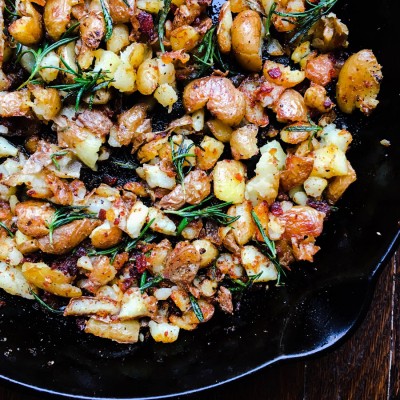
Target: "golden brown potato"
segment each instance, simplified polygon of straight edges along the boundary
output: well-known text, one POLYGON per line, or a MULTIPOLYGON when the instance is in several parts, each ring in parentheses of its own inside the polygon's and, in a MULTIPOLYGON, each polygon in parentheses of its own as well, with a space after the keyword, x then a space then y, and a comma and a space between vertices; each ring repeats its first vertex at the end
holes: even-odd
POLYGON ((257 145, 257 141, 258 127, 255 125, 249 124, 251 125, 246 125, 233 131, 230 141, 232 155, 235 160, 248 159, 254 156, 259 153, 259 149, 257 145))
POLYGON ((0 117, 7 117, 26 116, 30 114, 31 110, 29 105, 30 103, 30 92, 25 89, 24 90, 12 92, 0 92, 0 117))
POLYGON ((231 126, 238 125, 244 117, 245 111, 245 99, 243 94, 237 90, 229 79, 215 76, 211 76, 206 78, 200 78, 192 81, 185 87, 183 95, 183 103, 187 112, 191 113, 200 109, 206 106, 209 111, 222 122, 231 126))
POLYGON ((311 59, 307 62, 306 67, 305 73, 307 78, 312 82, 318 85, 325 86, 331 82, 332 78, 336 78, 336 73, 335 64, 330 54, 324 54, 311 59))
POLYGON ((230 141, 231 135, 233 130, 230 126, 224 123, 217 119, 212 119, 207 122, 207 125, 210 130, 217 140, 221 141, 222 143, 226 143, 230 141))
POLYGON ((47 235, 49 232, 47 225, 51 221, 55 211, 53 207, 49 203, 33 200, 28 200, 17 204, 15 211, 17 218, 17 227, 24 234, 35 238, 47 235))
POLYGON ((120 23, 126 23, 130 22, 131 15, 132 13, 132 9, 127 6, 123 0, 109 0, 108 3, 109 7, 110 15, 112 19, 115 24, 120 23))
POLYGON ((40 249, 45 253, 56 254, 65 254, 70 251, 90 235, 94 228, 101 224, 100 220, 86 219, 81 220, 77 220, 62 226, 54 230, 53 235, 53 240, 51 243, 48 235, 43 237, 38 240, 40 249))
POLYGON ((252 10, 247 10, 239 13, 233 21, 231 33, 232 37, 232 48, 236 58, 239 63, 244 69, 255 72, 261 70, 262 66, 261 50, 262 42, 262 24, 261 19, 258 13, 252 10))
POLYGON ((12 22, 8 29, 10 34, 15 40, 23 45, 27 46, 31 46, 38 43, 42 40, 43 34, 43 30, 42 17, 40 13, 33 7, 32 3, 28 0, 22 0, 19 4, 19 12, 22 17, 12 22))
POLYGON ((249 242, 255 233, 256 227, 251 214, 252 209, 252 205, 250 201, 245 201, 244 203, 232 206, 228 210, 227 214, 233 217, 241 217, 231 224, 232 230, 235 240, 239 246, 242 246, 249 242))
POLYGON ((267 60, 263 67, 263 74, 266 80, 277 85, 289 88, 293 87, 302 82, 305 78, 305 74, 303 71, 295 70, 291 70, 290 67, 286 67, 282 64, 269 60, 267 60))
MULTIPOLYGON (((291 144, 298 144, 303 142, 308 139, 310 135, 310 131, 290 131, 285 128, 279 133, 283 142, 291 144)), ((307 123, 300 122, 289 125, 294 127, 297 126, 311 126, 311 124, 307 123)))
POLYGON ((185 286, 191 283, 195 277, 200 266, 201 256, 195 247, 188 242, 183 241, 178 243, 172 252, 168 255, 163 273, 164 277, 175 283, 185 286))
POLYGON ((280 175, 280 184, 284 191, 288 191, 294 187, 301 185, 309 176, 312 171, 314 161, 312 157, 301 157, 294 155, 289 155, 286 159, 285 170, 282 171, 280 175))
POLYGON ((51 88, 44 88, 38 85, 30 85, 28 87, 34 98, 32 109, 38 118, 45 121, 49 121, 55 118, 61 110, 62 106, 61 98, 57 89, 51 88))
MULTIPOLYGON (((169 316, 169 321, 180 328, 186 330, 191 330, 195 329, 200 322, 196 315, 192 309, 191 309, 183 313, 181 317, 174 315, 169 316)), ((211 304, 199 298, 198 304, 202 312, 204 318, 202 322, 206 322, 211 319, 214 313, 214 306, 211 304)))
POLYGON ((326 196, 329 201, 333 204, 337 202, 347 189, 350 185, 352 183, 357 180, 356 173, 348 161, 348 174, 343 176, 337 176, 331 180, 326 191, 326 196))
POLYGON ((307 107, 316 109, 321 113, 325 113, 331 110, 335 106, 334 104, 327 95, 327 93, 324 87, 316 84, 312 83, 310 87, 305 91, 304 97, 305 103, 307 107))
POLYGON ((346 113, 351 113, 357 108, 361 110, 364 114, 369 115, 375 109, 379 102, 376 98, 380 90, 380 82, 383 77, 381 70, 382 68, 371 50, 363 50, 351 56, 345 63, 340 72, 336 92, 338 104, 341 110, 346 113))
POLYGON ((109 339, 119 343, 136 343, 139 338, 139 333, 140 325, 139 321, 134 320, 126 321, 116 321, 104 322, 91 318, 86 322, 85 333, 89 333, 99 337, 109 339))
POLYGON ((66 31, 68 26, 70 22, 70 16, 72 9, 73 0, 47 0, 44 8, 44 12, 43 16, 46 29, 49 36, 54 40, 60 39, 61 35, 66 31))
POLYGON ((93 230, 90 236, 91 242, 93 246, 97 248, 104 249, 109 248, 114 246, 120 242, 122 238, 122 232, 120 228, 116 226, 111 226, 107 220, 103 225, 99 226, 93 230))
POLYGON ((307 121, 307 108, 304 102, 304 100, 300 93, 292 89, 288 89, 283 93, 274 106, 274 110, 277 116, 277 120, 280 122, 290 122, 307 121))
POLYGON ((184 25, 173 30, 170 34, 170 40, 171 46, 173 51, 183 50, 188 51, 192 50, 200 41, 201 37, 198 32, 194 27, 188 25, 184 25))
POLYGON ((222 53, 225 54, 229 53, 231 51, 232 43, 231 30, 233 21, 232 16, 230 5, 230 1, 226 1, 222 6, 220 11, 219 18, 219 22, 217 32, 217 39, 219 48, 222 53))
POLYGON ((88 14, 84 16, 80 22, 80 33, 82 40, 87 47, 91 49, 97 49, 105 33, 105 24, 103 14, 91 9, 88 14))
POLYGON ((197 167, 203 170, 207 170, 212 168, 218 160, 223 153, 224 147, 223 143, 213 138, 205 135, 200 145, 200 147, 196 147, 196 163, 197 167))

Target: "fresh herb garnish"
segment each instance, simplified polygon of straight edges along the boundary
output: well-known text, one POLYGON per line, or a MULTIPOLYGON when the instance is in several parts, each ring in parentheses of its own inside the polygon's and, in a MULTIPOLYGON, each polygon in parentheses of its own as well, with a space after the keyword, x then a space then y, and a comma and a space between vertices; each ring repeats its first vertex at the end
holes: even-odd
POLYGON ((259 274, 248 276, 247 282, 244 282, 240 279, 230 279, 233 284, 237 285, 232 287, 227 288, 232 292, 242 292, 250 288, 256 279, 257 280, 262 274, 262 272, 258 273, 259 274))
POLYGON ((294 36, 290 39, 289 43, 294 43, 297 39, 301 38, 306 35, 312 26, 323 16, 329 13, 332 8, 338 0, 321 0, 316 3, 311 2, 310 0, 306 0, 306 3, 311 7, 303 12, 294 12, 290 13, 282 12, 274 10, 274 14, 286 18, 290 18, 289 22, 296 24, 295 32, 294 36))
POLYGON ((67 150, 63 150, 65 151, 59 151, 51 154, 50 157, 51 160, 57 170, 60 171, 60 166, 58 162, 58 158, 63 156, 67 154, 68 154, 69 151, 67 150))
POLYGON ((61 39, 68 37, 73 33, 74 33, 75 29, 79 26, 80 26, 80 22, 78 21, 73 24, 62 34, 61 39))
POLYGON ((146 233, 149 229, 155 220, 155 217, 148 222, 142 230, 137 238, 129 242, 125 247, 125 251, 129 252, 130 251, 134 249, 139 241, 143 239, 146 241, 148 241, 144 239, 146 233))
POLYGON ((5 231, 6 229, 7 234, 12 238, 14 237, 14 233, 2 222, 0 222, 0 227, 4 229, 5 231))
POLYGON ((65 68, 54 67, 50 66, 43 68, 52 68, 73 75, 74 82, 72 83, 53 85, 49 85, 48 87, 68 92, 68 96, 76 96, 75 107, 76 112, 79 108, 79 104, 84 94, 90 94, 89 109, 91 109, 93 102, 95 91, 105 88, 114 80, 107 77, 107 71, 82 71, 78 63, 78 71, 76 71, 68 65, 64 59, 60 57, 61 62, 64 64, 65 68))
POLYGON ((291 126, 283 129, 290 132, 311 132, 311 133, 308 139, 308 147, 311 148, 312 140, 318 132, 323 130, 323 128, 315 124, 311 119, 309 115, 308 116, 308 120, 310 125, 301 125, 291 126))
POLYGON ((41 69, 46 68, 41 66, 43 59, 52 51, 53 51, 59 47, 68 43, 74 41, 78 39, 78 37, 71 37, 67 38, 64 38, 50 45, 47 43, 42 47, 40 47, 36 50, 30 49, 19 52, 17 59, 18 63, 22 56, 29 53, 33 56, 34 60, 34 65, 32 69, 31 73, 27 80, 19 86, 17 90, 19 90, 26 86, 27 84, 33 80, 35 76, 41 69))
POLYGON ((138 166, 133 160, 126 158, 125 161, 119 160, 115 160, 111 161, 111 163, 121 168, 126 169, 135 170, 138 166))
POLYGON ((214 67, 214 65, 218 65, 218 67, 225 71, 229 71, 229 67, 223 62, 217 43, 217 40, 215 35, 216 27, 214 26, 205 34, 197 49, 197 54, 194 54, 194 58, 200 63, 199 68, 194 78, 198 78, 202 76, 210 69, 214 67))
POLYGON ((97 213, 86 213, 82 211, 88 207, 84 206, 66 206, 60 208, 55 211, 51 220, 47 222, 47 226, 49 230, 49 237, 50 243, 53 243, 53 234, 55 229, 62 226, 70 223, 76 220, 81 220, 86 218, 93 219, 98 219, 97 213))
POLYGON ((14 2, 10 0, 6 0, 6 3, 9 5, 4 5, 4 9, 12 18, 12 20, 14 20, 20 16, 17 11, 16 7, 15 2, 14 2))
POLYGON ((268 14, 266 19, 265 26, 265 35, 269 40, 271 33, 270 31, 271 27, 272 17, 276 9, 277 5, 275 2, 271 5, 271 6, 268 14))
POLYGON ((157 276, 152 279, 148 281, 147 280, 147 273, 148 272, 144 271, 141 277, 140 284, 140 292, 143 294, 145 290, 156 285, 162 281, 163 279, 163 277, 161 276, 157 276))
POLYGON ((183 170, 185 161, 190 164, 189 165, 187 173, 191 171, 193 167, 192 163, 188 160, 185 159, 188 157, 195 157, 195 154, 189 153, 189 151, 194 145, 194 143, 190 143, 189 145, 185 145, 183 137, 177 151, 175 148, 175 144, 171 137, 170 140, 171 149, 172 157, 172 161, 176 171, 178 181, 181 185, 185 196, 184 182, 185 174, 183 170))
POLYGON ((287 276, 284 270, 277 257, 277 253, 274 241, 270 240, 267 235, 256 213, 252 209, 251 213, 252 217, 260 232, 264 240, 263 246, 264 252, 271 261, 275 266, 277 270, 278 275, 277 280, 277 285, 281 285, 281 275, 287 276))
POLYGON ((240 216, 233 217, 228 215, 221 210, 233 204, 230 202, 226 202, 201 208, 204 204, 212 199, 214 195, 211 195, 198 204, 189 206, 176 211, 172 210, 166 210, 163 212, 167 213, 177 215, 183 218, 177 229, 178 236, 188 224, 193 220, 197 218, 210 218, 223 225, 228 225, 234 222, 240 218, 240 216))
POLYGON ((104 18, 106 26, 105 42, 106 41, 107 41, 111 38, 113 31, 113 23, 108 7, 105 0, 100 0, 100 2, 104 18))
POLYGON ((171 0, 165 0, 164 2, 164 6, 162 10, 160 10, 158 18, 158 34, 160 46, 160 48, 163 54, 165 51, 165 47, 163 42, 164 36, 164 28, 167 16, 170 10, 171 2, 171 0))
POLYGON ((197 301, 193 295, 189 293, 189 297, 193 311, 199 322, 203 322, 204 321, 204 317, 201 309, 197 301))
POLYGON ((51 312, 57 314, 63 314, 64 311, 62 310, 57 310, 53 308, 42 300, 30 287, 29 291, 30 293, 41 306, 51 312))

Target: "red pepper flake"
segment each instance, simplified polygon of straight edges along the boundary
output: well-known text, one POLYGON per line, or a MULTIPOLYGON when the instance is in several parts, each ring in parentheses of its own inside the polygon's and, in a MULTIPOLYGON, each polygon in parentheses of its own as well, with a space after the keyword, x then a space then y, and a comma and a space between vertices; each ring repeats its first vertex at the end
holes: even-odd
POLYGON ((270 69, 267 71, 269 76, 273 79, 275 79, 280 78, 282 74, 281 70, 277 67, 275 68, 270 69))
POLYGON ((134 257, 136 268, 139 273, 143 273, 147 268, 147 260, 145 254, 138 254, 134 256, 134 257))
POLYGON ((274 202, 270 207, 270 211, 273 215, 278 216, 282 215, 283 213, 282 207, 280 202, 274 202))
POLYGON ((103 178, 103 182, 108 185, 110 186, 114 186, 117 183, 118 179, 119 178, 108 175, 104 175, 103 178))
POLYGON ((103 221, 106 219, 106 210, 104 209, 100 209, 99 214, 99 218, 102 222, 103 221))
POLYGON ((235 179, 240 182, 243 180, 243 175, 240 174, 240 173, 236 173, 238 174, 235 174, 235 179))
POLYGON ((116 218, 114 221, 114 225, 117 225, 115 226, 119 225, 120 221, 120 218, 116 218))
POLYGON ((137 16, 137 20, 139 21, 140 28, 140 32, 147 37, 148 41, 152 41, 156 39, 157 35, 154 28, 154 23, 152 15, 144 11, 140 11, 137 16))

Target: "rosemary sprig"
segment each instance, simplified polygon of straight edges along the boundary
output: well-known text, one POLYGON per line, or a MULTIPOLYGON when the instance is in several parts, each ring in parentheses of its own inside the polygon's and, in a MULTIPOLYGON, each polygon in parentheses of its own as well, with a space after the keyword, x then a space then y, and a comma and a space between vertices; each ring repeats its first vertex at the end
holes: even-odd
POLYGON ((323 128, 315 124, 311 119, 309 115, 308 116, 308 121, 310 125, 310 126, 303 125, 291 126, 283 129, 290 132, 302 132, 306 131, 307 132, 311 132, 311 133, 308 139, 308 147, 311 148, 312 142, 312 140, 318 132, 323 130, 323 128))
POLYGON ((265 26, 265 36, 266 38, 270 38, 271 32, 270 33, 272 18, 277 6, 278 5, 274 2, 271 6, 268 14, 266 19, 265 26))
POLYGON ((158 17, 158 34, 160 46, 160 48, 163 54, 165 51, 165 47, 163 42, 164 36, 164 28, 167 16, 170 10, 171 2, 171 0, 165 0, 164 2, 164 6, 162 10, 160 10, 158 17))
POLYGON ((55 229, 62 226, 70 223, 76 220, 79 220, 87 218, 92 219, 98 219, 97 213, 88 213, 82 212, 87 206, 65 206, 57 209, 53 215, 51 220, 47 222, 47 226, 49 230, 49 237, 50 243, 53 243, 53 234, 55 229))
POLYGON ((167 213, 177 215, 183 218, 177 229, 178 236, 188 224, 193 220, 197 218, 210 218, 223 225, 228 225, 234 222, 240 218, 240 216, 233 217, 228 215, 221 210, 233 204, 230 202, 224 202, 216 205, 208 206, 204 208, 201 208, 202 206, 213 198, 213 194, 205 199, 200 203, 196 205, 189 206, 176 211, 170 210, 166 210, 163 212, 167 213))
POLYGON ((37 50, 31 49, 19 52, 19 54, 16 61, 19 62, 22 56, 29 53, 34 57, 34 66, 32 70, 30 75, 26 81, 19 86, 17 90, 19 90, 26 86, 27 84, 33 80, 35 76, 41 69, 46 68, 41 66, 43 59, 52 51, 63 45, 78 39, 75 35, 74 37, 67 37, 60 40, 50 45, 47 42, 43 47, 39 47, 37 50))
POLYGON ((200 307, 197 301, 193 295, 189 293, 189 297, 193 311, 200 323, 204 321, 204 316, 200 307))
POLYGON ((63 314, 64 311, 62 310, 57 310, 53 308, 42 300, 30 287, 29 291, 30 293, 41 306, 51 312, 57 314, 63 314))
POLYGON ((62 72, 70 74, 73 76, 74 82, 70 83, 54 85, 50 85, 47 87, 53 88, 67 92, 69 96, 76 96, 75 106, 75 110, 78 110, 82 97, 86 94, 90 94, 89 108, 91 108, 93 103, 94 93, 98 90, 108 87, 113 80, 106 75, 108 71, 83 71, 78 64, 78 71, 76 71, 68 65, 64 59, 60 57, 61 62, 64 64, 65 68, 63 68, 50 66, 42 68, 48 68, 57 69, 62 72))
POLYGON ((258 273, 259 274, 249 276, 247 282, 243 282, 242 280, 238 279, 231 279, 231 282, 235 284, 236 286, 227 288, 232 292, 242 292, 250 288, 256 279, 257 280, 262 274, 262 272, 258 273))
POLYGON ((67 154, 68 154, 69 151, 67 150, 63 150, 65 151, 59 151, 51 154, 50 157, 51 160, 57 170, 60 171, 60 166, 58 162, 58 158, 63 156, 67 154))
POLYGON ((72 34, 73 34, 75 29, 79 26, 80 26, 80 22, 78 21, 73 24, 62 34, 61 39, 68 37, 72 34))
POLYGON ((148 272, 144 271, 141 277, 140 284, 140 292, 143 294, 145 290, 156 285, 162 281, 163 279, 163 277, 159 275, 147 281, 147 273, 148 272))
POLYGON ((107 41, 111 38, 113 31, 113 23, 109 10, 108 5, 107 5, 105 0, 100 0, 100 2, 102 9, 103 14, 106 26, 105 42, 106 41, 107 41))
POLYGON ((154 222, 155 221, 155 217, 148 222, 142 230, 137 238, 129 242, 125 247, 125 251, 128 252, 132 250, 136 247, 137 243, 143 239, 144 239, 146 233, 154 222))
POLYGON ((134 161, 132 157, 127 155, 128 154, 124 154, 123 159, 110 161, 112 162, 111 163, 121 168, 126 169, 135 170, 138 166, 134 161))
POLYGON ((192 163, 188 160, 185 159, 188 157, 194 157, 196 156, 188 151, 194 146, 194 142, 186 146, 183 138, 177 150, 175 150, 175 144, 171 137, 170 140, 171 150, 172 156, 172 161, 176 171, 178 181, 181 185, 184 193, 185 194, 184 182, 185 174, 183 170, 185 161, 189 163, 187 174, 191 171, 193 167, 192 163))
POLYGON ((281 277, 282 273, 286 278, 286 273, 284 270, 277 257, 277 253, 274 241, 270 240, 266 234, 264 229, 256 213, 252 210, 251 212, 253 220, 257 226, 264 240, 264 244, 263 248, 265 249, 265 253, 267 256, 275 266, 277 270, 278 274, 277 281, 277 285, 281 285, 281 277))
POLYGON ((194 58, 200 63, 199 68, 194 78, 198 78, 204 75, 208 70, 212 68, 216 65, 221 69, 226 71, 230 69, 223 61, 217 44, 216 33, 216 26, 214 26, 205 34, 197 49, 197 54, 194 54, 194 58))
POLYGON ((12 238, 14 237, 14 233, 2 222, 0 222, 0 227, 4 229, 5 231, 6 229, 7 234, 12 238))
POLYGON ((8 7, 6 4, 4 7, 4 9, 12 18, 14 20, 19 17, 19 15, 16 8, 15 2, 13 2, 10 0, 6 0, 6 3, 8 3, 8 7))
POLYGON ((310 0, 306 0, 306 3, 311 7, 303 12, 295 12, 291 13, 281 12, 275 10, 274 13, 279 16, 292 19, 288 21, 296 24, 295 32, 294 36, 290 39, 289 43, 294 43, 297 39, 301 38, 306 35, 312 26, 323 16, 329 13, 332 8, 338 0, 321 0, 316 3, 311 2, 310 0))

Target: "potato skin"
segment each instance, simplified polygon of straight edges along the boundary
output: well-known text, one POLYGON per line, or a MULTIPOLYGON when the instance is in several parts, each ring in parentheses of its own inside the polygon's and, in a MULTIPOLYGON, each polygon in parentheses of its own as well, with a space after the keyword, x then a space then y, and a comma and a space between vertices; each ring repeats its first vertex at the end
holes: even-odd
POLYGON ((81 220, 77 220, 54 230, 53 237, 53 242, 51 243, 48 235, 38 239, 39 247, 43 252, 51 254, 65 254, 69 252, 87 237, 88 237, 95 227, 102 223, 98 220, 85 219, 81 220))
POLYGON ((119 227, 115 226, 110 226, 110 228, 105 228, 100 227, 92 232, 91 238, 91 242, 94 247, 101 249, 106 249, 111 247, 117 244, 121 241, 122 235, 122 231, 119 227))
POLYGON ((280 122, 292 122, 307 121, 307 108, 305 104, 304 100, 300 93, 292 89, 288 89, 281 95, 274 107, 274 111, 276 112, 277 116, 277 120, 280 122))
POLYGON ((349 114, 353 112, 356 108, 360 109, 362 113, 368 115, 376 108, 378 101, 376 98, 380 90, 380 82, 382 79, 381 67, 376 58, 371 50, 363 50, 353 55, 346 61, 341 70, 339 76, 336 93, 337 101, 340 109, 344 112, 349 114))
POLYGON ((308 178, 312 171, 314 161, 312 157, 301 157, 294 155, 289 155, 286 160, 285 170, 281 172, 280 177, 280 183, 283 189, 283 190, 287 191, 291 189, 296 186, 301 185, 308 178))
POLYGON ((239 13, 234 20, 232 26, 232 48, 236 58, 240 65, 247 70, 256 72, 262 69, 261 46, 262 42, 261 33, 261 25, 262 27, 261 19, 258 13, 252 10, 247 10, 239 13))
POLYGON ((200 78, 192 81, 185 87, 183 95, 183 103, 187 112, 191 113, 207 106, 208 110, 221 121, 226 124, 232 126, 238 125, 244 117, 245 111, 245 96, 238 90, 237 90, 230 80, 226 78, 214 76, 204 78, 200 78))
POLYGON ((54 40, 58 40, 64 32, 65 32, 70 21, 70 16, 72 9, 71 0, 47 0, 44 8, 44 12, 43 16, 46 29, 49 36, 54 40))

